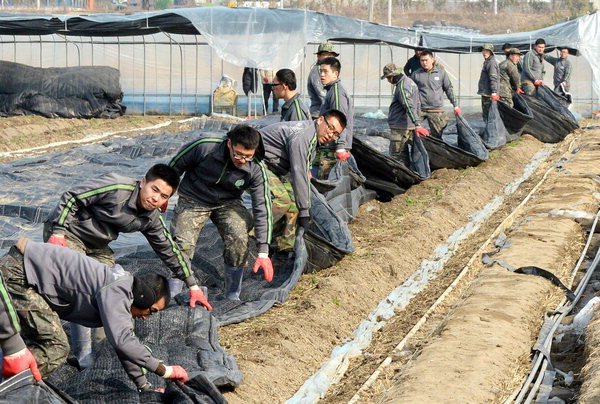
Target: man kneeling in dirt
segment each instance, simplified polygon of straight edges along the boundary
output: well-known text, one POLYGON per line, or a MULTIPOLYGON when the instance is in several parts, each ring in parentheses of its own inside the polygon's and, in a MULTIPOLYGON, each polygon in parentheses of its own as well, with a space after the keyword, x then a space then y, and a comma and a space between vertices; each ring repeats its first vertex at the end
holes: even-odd
POLYGON ((309 176, 311 164, 316 155, 317 147, 337 139, 346 127, 346 116, 341 112, 334 109, 324 113, 314 121, 283 122, 270 125, 260 129, 265 148, 265 160, 268 167, 268 178, 272 201, 273 222, 278 234, 275 240, 277 250, 282 251, 292 251, 296 235, 297 223, 304 228, 308 226, 310 218, 310 183, 309 176))
POLYGON ((166 307, 170 299, 169 287, 166 278, 156 274, 133 276, 118 265, 110 267, 75 251, 49 244, 40 243, 21 238, 0 261, 1 280, 0 287, 0 345, 5 355, 2 367, 3 378, 7 378, 29 368, 37 380, 48 376, 66 361, 69 348, 66 334, 61 325, 61 319, 91 327, 104 327, 107 339, 114 348, 125 370, 140 391, 152 389, 141 368, 149 370, 166 379, 177 379, 183 382, 187 380, 187 372, 180 366, 166 366, 158 359, 135 337, 132 318, 144 319, 166 307), (31 350, 26 348, 23 338, 31 350), (37 372, 36 360, 40 365, 37 372))
POLYGON ((224 248, 224 259, 227 279, 226 298, 230 300, 239 300, 244 269, 247 264, 249 239, 248 232, 253 226, 253 221, 258 244, 258 255, 253 269, 256 273, 262 266, 264 273, 264 279, 269 282, 273 279, 273 267, 268 254, 272 230, 271 205, 268 188, 267 170, 263 162, 264 150, 260 134, 257 130, 245 125, 239 125, 228 132, 227 137, 206 135, 182 147, 169 164, 180 175, 184 175, 179 190, 179 198, 171 225, 171 231, 185 258, 191 261, 195 253, 197 240, 201 231, 209 219, 215 224, 223 240, 224 248), (254 220, 242 202, 242 196, 245 191, 251 192, 254 220))

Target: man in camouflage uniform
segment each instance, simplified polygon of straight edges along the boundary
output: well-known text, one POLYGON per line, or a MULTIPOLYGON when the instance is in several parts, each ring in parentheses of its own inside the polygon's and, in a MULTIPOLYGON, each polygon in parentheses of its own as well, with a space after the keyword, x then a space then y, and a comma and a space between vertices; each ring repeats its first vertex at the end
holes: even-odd
POLYGON ((431 51, 425 49, 421 55, 421 68, 412 73, 411 78, 418 87, 421 104, 421 119, 427 118, 429 124, 431 135, 441 140, 443 130, 447 124, 444 114, 443 97, 444 93, 453 106, 455 114, 460 114, 461 112, 454 94, 452 84, 444 68, 438 65, 431 51))
POLYGON ((171 225, 171 231, 184 256, 191 261, 195 252, 197 240, 202 229, 209 219, 215 224, 223 241, 224 249, 224 258, 227 281, 225 296, 231 300, 239 300, 244 270, 247 264, 248 253, 249 231, 254 226, 258 244, 258 257, 254 265, 253 272, 263 267, 265 280, 271 282, 273 275, 273 267, 268 254, 272 231, 271 204, 268 187, 267 170, 263 162, 264 149, 259 131, 245 125, 239 125, 228 132, 227 137, 205 136, 184 146, 169 163, 180 175, 184 175, 179 191, 179 198, 171 225), (242 202, 242 195, 247 190, 251 192, 254 221, 242 202))
POLYGON ((517 92, 522 93, 520 86, 520 73, 519 75, 517 64, 520 59, 521 51, 517 48, 513 48, 508 51, 507 59, 499 64, 500 80, 500 87, 499 91, 500 99, 513 108, 513 93, 517 92))
POLYGON ((481 96, 482 114, 484 122, 487 122, 488 118, 489 110, 493 101, 497 101, 501 98, 498 94, 499 90, 499 71, 498 64, 494 56, 494 48, 492 44, 484 44, 481 51, 484 59, 484 61, 478 85, 478 92, 477 94, 481 96))
POLYGON ((429 132, 424 128, 419 125, 418 118, 420 115, 420 101, 417 85, 399 69, 392 62, 383 67, 382 81, 385 77, 389 83, 394 85, 395 88, 392 102, 389 108, 388 119, 391 135, 389 150, 390 156, 408 166, 410 162, 408 147, 413 131, 419 136, 429 136, 429 132))
POLYGON ((521 73, 521 87, 525 94, 530 95, 534 94, 537 86, 544 85, 543 79, 545 72, 543 61, 544 61, 544 53, 546 44, 544 39, 540 38, 535 41, 533 49, 528 52, 523 59, 523 69, 521 73))
MULTIPOLYGON (((160 208, 165 205, 179 185, 179 176, 172 168, 164 164, 157 164, 149 169, 140 181, 112 173, 85 182, 64 193, 44 224, 44 240, 49 243, 69 248, 91 257, 109 266, 115 263, 114 254, 108 243, 117 239, 120 233, 141 232, 166 266, 182 281, 186 283, 190 290, 190 306, 194 307, 197 302, 210 310, 212 308, 200 288, 188 263, 173 240, 160 213, 160 208)), ((93 363, 91 335, 90 329, 78 324, 71 324, 71 337, 74 353, 81 367, 88 367, 93 363)), ((95 329, 95 337, 97 341, 103 339, 102 329, 95 329)))
POLYGON ((308 227, 310 216, 310 168, 318 146, 335 140, 344 129, 346 124, 346 118, 342 112, 335 110, 329 110, 314 121, 304 121, 282 122, 270 125, 260 129, 265 146, 265 161, 269 169, 269 185, 271 190, 273 203, 273 222, 285 221, 279 227, 283 229, 283 235, 277 235, 276 239, 277 249, 284 251, 293 249, 298 224, 304 228, 308 227))
POLYGON ((314 119, 318 118, 321 110, 321 106, 325 98, 326 92, 320 79, 320 73, 319 62, 326 58, 333 57, 337 57, 340 55, 334 50, 334 46, 330 42, 326 42, 320 44, 316 53, 317 57, 317 62, 312 66, 308 77, 307 88, 308 94, 311 100, 310 108, 309 108, 311 116, 314 119))
POLYGON ((166 379, 177 379, 183 382, 187 380, 187 372, 181 366, 167 366, 153 356, 134 334, 132 318, 147 319, 152 313, 162 310, 168 305, 170 297, 167 279, 156 274, 133 276, 118 265, 110 267, 71 249, 50 244, 38 243, 22 238, 0 260, 0 330, 10 332, 0 334, 3 352, 10 355, 8 363, 3 363, 3 377, 11 377, 19 369, 31 368, 34 377, 38 380, 42 378, 35 365, 35 359, 40 365, 39 369, 46 378, 66 361, 69 348, 61 320, 93 327, 104 326, 109 342, 115 350, 125 371, 139 390, 153 390, 144 373, 151 371, 166 379), (10 357, 13 351, 20 348, 23 353, 19 363, 10 357), (31 347, 31 352, 25 347, 25 343, 31 347))

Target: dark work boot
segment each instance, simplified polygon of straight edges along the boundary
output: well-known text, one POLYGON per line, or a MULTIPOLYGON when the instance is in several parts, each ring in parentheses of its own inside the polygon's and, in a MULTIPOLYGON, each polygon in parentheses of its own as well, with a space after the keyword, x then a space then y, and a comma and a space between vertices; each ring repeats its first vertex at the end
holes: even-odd
POLYGON ((241 291, 244 267, 232 267, 228 265, 225 265, 226 272, 227 278, 227 283, 226 298, 229 300, 240 300, 239 298, 241 291))

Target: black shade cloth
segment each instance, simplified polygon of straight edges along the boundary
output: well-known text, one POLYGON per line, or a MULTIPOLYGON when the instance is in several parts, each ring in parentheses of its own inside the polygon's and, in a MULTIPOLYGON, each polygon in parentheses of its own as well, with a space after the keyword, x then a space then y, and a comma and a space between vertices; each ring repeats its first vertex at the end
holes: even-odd
POLYGON ((533 112, 523 97, 519 94, 513 93, 513 106, 512 108, 507 104, 502 101, 498 101, 498 109, 503 122, 508 134, 507 141, 512 141, 522 134, 524 128, 531 119, 533 119, 533 112))
POLYGON ((461 114, 457 114, 456 117, 457 143, 459 148, 468 152, 475 156, 482 161, 489 159, 489 153, 480 136, 474 131, 466 120, 461 114))
POLYGON ((43 381, 36 382, 30 370, 28 369, 0 383, 0 404, 29 404, 33 403, 40 404, 76 404, 77 402, 65 393, 54 388, 50 382, 47 383, 43 381))
POLYGON ((507 132, 502 121, 502 119, 498 110, 498 102, 492 101, 489 111, 485 129, 482 135, 483 142, 486 147, 491 150, 497 149, 505 145, 507 141, 507 132))

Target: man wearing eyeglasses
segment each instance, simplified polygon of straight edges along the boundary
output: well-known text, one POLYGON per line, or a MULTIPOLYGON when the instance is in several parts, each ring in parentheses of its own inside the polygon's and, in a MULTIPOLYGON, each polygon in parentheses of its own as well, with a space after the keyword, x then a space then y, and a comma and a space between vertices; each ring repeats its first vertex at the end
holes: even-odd
POLYGON ((263 162, 264 148, 258 131, 246 125, 238 125, 224 137, 206 135, 182 147, 169 164, 183 177, 179 190, 179 198, 171 225, 171 231, 184 256, 191 260, 195 254, 197 239, 202 229, 209 219, 215 224, 223 240, 225 268, 227 279, 225 295, 228 300, 240 300, 243 275, 247 262, 249 250, 248 245, 249 239, 248 232, 254 227, 258 245, 258 256, 252 270, 256 273, 262 267, 265 281, 270 282, 273 277, 273 267, 268 254, 272 230, 271 205, 268 187, 267 170, 263 162), (242 203, 242 195, 247 189, 252 196, 253 218, 242 203))
POLYGON ((288 251, 293 249, 298 223, 302 228, 307 228, 310 220, 310 187, 309 174, 311 165, 316 155, 317 147, 336 140, 344 130, 346 126, 346 116, 338 110, 328 110, 314 121, 280 122, 260 129, 265 147, 265 161, 269 169, 269 186, 271 191, 273 203, 273 223, 280 225, 281 230, 275 240, 276 248, 281 251, 288 251))
POLYGON ((282 107, 281 114, 281 121, 299 121, 311 119, 309 111, 300 98, 300 94, 296 90, 296 77, 293 71, 289 69, 280 69, 276 74, 273 83, 273 88, 276 98, 283 99, 285 101, 282 107))
POLYGON ((185 382, 189 376, 181 366, 166 366, 149 351, 135 336, 132 319, 147 319, 151 314, 163 309, 169 304, 170 294, 167 278, 151 273, 135 276, 124 270, 120 265, 108 266, 71 249, 21 238, 0 260, 0 346, 5 356, 2 365, 2 376, 8 378, 30 368, 36 381, 48 376, 66 361, 69 350, 67 338, 61 324, 61 319, 89 327, 104 327, 107 339, 114 349, 129 377, 140 391, 153 389, 145 377, 146 369, 166 379, 175 379, 185 382))

